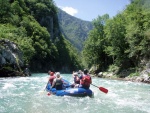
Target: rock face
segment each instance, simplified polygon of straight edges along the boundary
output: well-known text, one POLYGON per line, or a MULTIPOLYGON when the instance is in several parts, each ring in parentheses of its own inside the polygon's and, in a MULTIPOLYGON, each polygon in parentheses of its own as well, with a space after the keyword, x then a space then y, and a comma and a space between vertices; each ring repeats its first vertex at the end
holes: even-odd
POLYGON ((2 40, 0 40, 0 63, 1 65, 5 65, 9 63, 13 65, 23 66, 22 54, 20 50, 18 48, 16 44, 8 40, 4 39, 2 40))
POLYGON ((4 77, 17 76, 25 76, 25 73, 24 75, 22 69, 24 66, 23 61, 22 54, 21 50, 17 47, 17 44, 6 39, 1 39, 0 42, 0 77, 4 77))

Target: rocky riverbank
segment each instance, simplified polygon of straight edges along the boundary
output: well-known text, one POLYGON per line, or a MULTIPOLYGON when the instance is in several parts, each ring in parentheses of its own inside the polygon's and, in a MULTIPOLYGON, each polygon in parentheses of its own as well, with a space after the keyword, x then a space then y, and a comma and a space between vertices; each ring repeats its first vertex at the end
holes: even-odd
POLYGON ((106 72, 101 72, 96 75, 94 75, 92 74, 93 77, 97 77, 110 79, 119 80, 127 81, 138 82, 146 83, 150 84, 150 70, 145 70, 141 72, 139 76, 129 76, 122 78, 117 77, 117 76, 112 73, 108 72, 110 73, 106 72))
POLYGON ((141 82, 150 84, 150 68, 149 70, 145 70, 140 73, 140 76, 135 76, 131 77, 129 76, 124 78, 124 80, 129 81, 137 82, 141 82))
POLYGON ((119 73, 121 77, 117 77, 119 76, 115 73, 117 72, 99 72, 98 74, 94 74, 91 76, 95 76, 98 77, 111 79, 122 80, 126 81, 139 82, 146 83, 150 84, 150 61, 146 63, 145 69, 141 70, 143 71, 135 72, 128 71, 126 70, 125 72, 125 70, 119 73))
POLYGON ((90 70, 90 74, 95 77, 105 78, 119 80, 130 81, 135 82, 139 82, 146 83, 150 84, 150 61, 147 57, 147 59, 143 59, 140 64, 141 64, 140 68, 137 69, 140 71, 135 70, 135 68, 128 69, 120 71, 116 69, 120 69, 118 68, 116 68, 112 70, 110 70, 107 72, 100 72, 96 73, 96 70, 93 69, 96 69, 92 67, 90 70), (92 74, 95 73, 97 74, 92 74))

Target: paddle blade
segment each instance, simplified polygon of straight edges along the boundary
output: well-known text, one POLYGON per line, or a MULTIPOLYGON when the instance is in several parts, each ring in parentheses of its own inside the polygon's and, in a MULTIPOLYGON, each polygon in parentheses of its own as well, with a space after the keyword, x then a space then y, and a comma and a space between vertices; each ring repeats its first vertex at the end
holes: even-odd
POLYGON ((49 96, 52 94, 49 92, 46 94, 49 96))
POLYGON ((101 87, 99 87, 99 90, 105 93, 108 93, 108 89, 101 87))

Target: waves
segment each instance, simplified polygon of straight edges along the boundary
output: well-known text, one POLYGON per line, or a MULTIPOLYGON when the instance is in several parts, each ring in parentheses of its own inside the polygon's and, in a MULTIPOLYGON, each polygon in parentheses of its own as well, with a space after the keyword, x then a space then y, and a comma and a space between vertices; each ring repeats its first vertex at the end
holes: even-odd
MULTIPOLYGON (((33 74, 33 76, 29 77, 7 78, 1 78, 0 81, 0 112, 5 113, 36 113, 34 112, 41 113, 85 113, 83 112, 90 113, 117 113, 115 112, 122 113, 148 113, 150 110, 150 102, 149 104, 150 96, 149 97, 150 89, 150 85, 146 84, 129 82, 128 81, 106 80, 108 79, 93 78, 93 84, 97 85, 98 86, 106 88, 110 91, 106 94, 102 92, 97 88, 93 86, 90 87, 94 93, 94 98, 84 97, 86 98, 76 97, 70 97, 68 96, 60 97, 53 95, 47 96, 47 92, 44 91, 48 79, 48 75, 43 73, 38 73, 40 74, 33 74)), ((62 74, 62 77, 66 79, 70 82, 72 83, 73 81, 71 74, 62 74)))

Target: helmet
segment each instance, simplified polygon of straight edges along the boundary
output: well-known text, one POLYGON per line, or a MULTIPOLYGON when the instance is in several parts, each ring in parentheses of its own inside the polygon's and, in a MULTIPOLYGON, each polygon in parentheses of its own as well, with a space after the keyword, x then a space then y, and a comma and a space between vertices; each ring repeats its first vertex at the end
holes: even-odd
POLYGON ((88 70, 86 69, 84 69, 84 74, 87 74, 88 72, 88 70))
POLYGON ((53 76, 54 74, 54 72, 50 72, 50 75, 53 76))
POLYGON ((72 74, 75 76, 78 76, 78 73, 76 72, 72 74))
POLYGON ((60 76, 60 73, 58 71, 56 74, 57 78, 61 77, 60 76))

